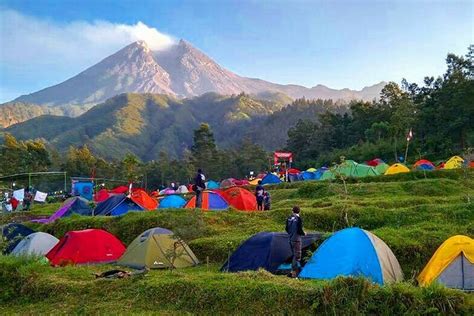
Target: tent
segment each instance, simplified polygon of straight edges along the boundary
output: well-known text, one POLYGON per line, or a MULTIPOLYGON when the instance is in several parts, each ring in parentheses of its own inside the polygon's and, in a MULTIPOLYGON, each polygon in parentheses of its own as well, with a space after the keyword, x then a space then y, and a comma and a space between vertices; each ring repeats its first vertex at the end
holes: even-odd
POLYGON ((144 190, 140 189, 138 190, 133 190, 131 194, 130 199, 138 205, 147 210, 153 210, 157 209, 158 205, 158 202, 147 194, 144 190))
POLYGON ((48 252, 46 256, 53 266, 72 264, 102 263, 113 262, 120 258, 125 251, 125 247, 120 240, 110 233, 100 229, 88 229, 84 230, 67 232, 61 240, 57 243, 55 247, 48 252))
POLYGON ((360 164, 352 160, 346 160, 337 166, 334 173, 336 175, 340 174, 346 177, 360 177, 375 176, 379 174, 374 167, 364 164, 360 164))
MULTIPOLYGON (((302 172, 298 169, 294 168, 289 168, 287 171, 288 174, 291 175, 289 174, 294 175, 296 175, 302 172)), ((286 173, 284 172, 283 172, 282 175, 286 173)))
POLYGON ((184 185, 180 185, 177 190, 177 193, 182 194, 189 193, 189 192, 188 188, 184 185))
POLYGON ((110 193, 119 194, 124 194, 128 193, 129 189, 129 187, 124 185, 116 187, 111 190, 110 189, 110 193))
POLYGON ((370 278, 374 283, 383 284, 390 282, 401 281, 403 277, 402 271, 396 258, 390 249, 383 241, 373 234, 359 228, 348 228, 337 232, 328 239, 324 241, 301 271, 299 277, 303 278, 320 279, 330 279, 340 276, 364 276, 370 278))
POLYGON ((10 254, 17 256, 43 256, 47 254, 59 241, 57 238, 49 234, 42 232, 37 232, 29 235, 23 238, 13 250, 10 254))
POLYGON ((421 285, 425 286, 430 284, 434 281, 441 283, 448 287, 471 291, 474 291, 474 239, 461 235, 456 235, 446 240, 436 251, 418 277, 418 281, 421 285))
POLYGON ((3 251, 4 254, 9 254, 17 245, 23 238, 35 232, 35 231, 21 224, 14 223, 10 223, 5 225, 1 227, 2 239, 1 237, 0 242, 6 242, 7 244, 3 251))
POLYGON ((258 182, 262 180, 260 178, 256 178, 252 180, 248 183, 251 185, 255 185, 254 186, 258 185, 258 182))
POLYGON ((385 173, 390 166, 384 162, 383 162, 381 163, 380 163, 376 166, 374 168, 376 172, 380 175, 386 174, 385 173))
POLYGON ((320 180, 324 180, 335 179, 336 177, 333 171, 329 169, 326 169, 325 171, 324 169, 320 177, 320 180))
POLYGON ((322 167, 318 169, 317 169, 315 173, 315 178, 316 180, 320 180, 324 172, 325 172, 329 169, 326 167, 322 167))
POLYGON ((445 162, 444 169, 456 169, 461 168, 464 162, 464 159, 458 156, 452 156, 446 163, 445 162))
POLYGON ((370 166, 375 167, 381 164, 385 164, 385 163, 382 159, 378 158, 374 158, 374 159, 367 161, 366 160, 366 165, 370 166))
POLYGON ((105 189, 101 189, 95 193, 94 197, 94 201, 97 202, 101 202, 106 200, 111 196, 107 190, 105 189))
MULTIPOLYGON (((291 258, 292 254, 290 247, 287 233, 275 232, 261 232, 254 235, 242 243, 232 254, 227 262, 222 266, 221 271, 236 272, 240 271, 264 269, 272 273, 276 272, 279 266, 291 258)), ((308 234, 302 237, 302 249, 306 249, 318 239, 320 238, 320 234, 308 234)))
POLYGON ((309 168, 305 171, 310 172, 315 172, 318 170, 315 168, 309 168))
POLYGON ((262 185, 271 184, 278 184, 282 182, 278 176, 274 174, 270 173, 268 173, 262 180, 262 185))
POLYGON ((413 165, 413 169, 420 170, 433 170, 436 168, 433 163, 427 160, 423 159, 420 160, 419 160, 413 165))
POLYGON ((186 203, 186 200, 180 196, 178 195, 169 195, 162 199, 161 199, 159 204, 159 208, 183 208, 186 203))
POLYGON ((173 236, 173 232, 169 230, 161 228, 152 228, 139 235, 128 247, 123 255, 116 264, 138 269, 149 268, 183 268, 197 265, 199 262, 195 255, 185 242, 173 236))
POLYGON ((124 195, 115 195, 110 197, 106 200, 98 204, 94 210, 94 215, 111 215, 113 216, 125 214, 129 211, 142 211, 143 208, 130 199, 124 195))
POLYGON ((236 184, 236 179, 232 178, 227 178, 229 179, 226 179, 220 182, 220 188, 225 188, 233 186, 237 185, 236 184))
POLYGON ((257 210, 256 198, 254 194, 247 190, 243 188, 237 187, 232 187, 225 190, 221 193, 223 198, 233 207, 239 210, 244 211, 253 211, 257 210))
POLYGON ((316 180, 316 171, 310 172, 312 171, 303 171, 301 174, 301 179, 305 181, 310 180, 316 180))
POLYGON ((387 175, 389 175, 401 173, 406 173, 410 172, 410 168, 409 170, 404 164, 399 163, 395 163, 388 168, 384 174, 387 175))
MULTIPOLYGON (((202 199, 202 209, 207 210, 226 210, 229 206, 229 205, 225 200, 219 193, 212 191, 203 191, 202 194, 203 194, 202 199)), ((185 206, 185 208, 195 208, 196 202, 196 196, 192 196, 194 197, 188 201, 185 206)))
POLYGON ((92 215, 92 210, 89 205, 89 201, 81 197, 72 197, 66 200, 57 211, 48 218, 42 219, 32 220, 32 222, 36 222, 45 224, 50 223, 54 221, 59 218, 66 217, 70 216, 74 214, 86 216, 92 215))

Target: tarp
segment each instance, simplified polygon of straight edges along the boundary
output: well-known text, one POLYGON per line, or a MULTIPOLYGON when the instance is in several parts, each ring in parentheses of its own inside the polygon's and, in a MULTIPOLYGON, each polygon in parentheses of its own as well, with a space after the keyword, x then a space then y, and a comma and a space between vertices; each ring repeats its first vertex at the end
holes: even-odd
POLYGON ((406 173, 410 172, 410 169, 408 168, 403 164, 399 163, 396 163, 392 165, 386 170, 385 175, 389 175, 401 173, 406 173))
POLYGON ((253 211, 257 210, 256 198, 254 194, 247 190, 243 188, 237 187, 233 187, 225 190, 221 192, 223 198, 233 207, 239 210, 244 211, 253 211))
POLYGON ((90 181, 81 181, 73 180, 72 183, 72 195, 75 196, 80 196, 88 200, 92 200, 93 196, 93 183, 90 181))
POLYGON ((147 194, 144 190, 138 189, 140 190, 134 190, 131 194, 131 200, 144 209, 149 210, 153 210, 157 209, 158 205, 158 202, 147 194))
POLYGON ((271 184, 278 184, 282 182, 278 176, 271 173, 268 173, 262 180, 262 185, 271 184))
POLYGON ((94 215, 111 215, 113 216, 125 214, 129 211, 142 211, 143 208, 128 198, 124 195, 113 195, 106 200, 98 204, 94 210, 94 215))
POLYGON ((199 261, 186 243, 182 240, 173 236, 173 232, 169 230, 161 228, 152 228, 139 235, 128 247, 123 255, 116 264, 138 269, 149 268, 183 268, 197 265, 199 261))
MULTIPOLYGON (((242 243, 232 254, 227 262, 222 266, 221 271, 236 272, 240 271, 264 269, 272 273, 276 272, 279 266, 289 260, 292 256, 287 233, 273 232, 261 232, 254 235, 242 243)), ((308 234, 302 237, 302 249, 307 248, 320 238, 320 234, 308 234)))
POLYGON ((186 200, 180 196, 178 195, 169 195, 162 199, 161 199, 159 204, 159 208, 183 208, 186 203, 186 200))
POLYGON ((461 168, 464 162, 464 159, 459 156, 453 156, 445 163, 444 168, 445 169, 456 169, 461 168))
POLYGON ((13 196, 16 200, 21 201, 23 201, 25 193, 25 190, 24 189, 21 189, 13 191, 13 196))
POLYGON ((7 244, 3 251, 4 254, 9 254, 17 245, 23 238, 35 232, 35 231, 24 225, 15 223, 9 223, 1 227, 2 239, 0 239, 0 242, 6 242, 7 244))
MULTIPOLYGON (((202 209, 205 210, 220 210, 218 211, 226 210, 229 206, 227 202, 225 200, 219 193, 212 191, 205 191, 201 194, 203 194, 202 199, 202 209)), ((185 208, 195 208, 196 202, 196 196, 193 196, 191 200, 189 200, 185 206, 185 208)))
MULTIPOLYGON (((456 235, 446 240, 436 251, 418 277, 418 282, 423 286, 427 286, 437 279, 442 273, 452 265, 455 264, 456 258, 461 260, 464 258, 458 258, 461 256, 465 257, 470 264, 474 265, 474 240, 468 236, 456 235)), ((464 271, 461 269, 452 272, 458 272, 450 275, 451 278, 461 278, 466 286, 470 284, 471 288, 464 287, 464 289, 474 290, 474 270, 472 266, 470 270, 471 275, 467 275, 468 264, 466 263, 464 271)), ((444 284, 449 283, 450 279, 444 279, 444 284)))
POLYGON ((53 266, 61 266, 69 264, 104 263, 113 262, 120 258, 125 251, 125 247, 119 239, 110 233, 100 229, 88 229, 77 231, 70 231, 65 234, 56 245, 46 256, 53 266))
POLYGON ((47 254, 59 241, 57 238, 49 234, 42 232, 36 232, 29 235, 23 238, 13 250, 10 254, 17 256, 43 256, 47 254))
POLYGON ((48 218, 42 219, 32 220, 32 222, 36 222, 45 224, 50 223, 61 217, 67 217, 73 214, 88 216, 92 215, 92 210, 89 205, 87 200, 81 197, 73 197, 66 200, 56 212, 48 218))
POLYGON ((328 239, 319 247, 310 260, 304 267, 298 277, 304 278, 321 279, 330 279, 340 276, 363 276, 369 278, 376 283, 383 284, 390 282, 401 281, 403 278, 403 274, 399 264, 393 253, 385 243, 376 236, 369 232, 358 228, 348 228, 337 232, 328 239))

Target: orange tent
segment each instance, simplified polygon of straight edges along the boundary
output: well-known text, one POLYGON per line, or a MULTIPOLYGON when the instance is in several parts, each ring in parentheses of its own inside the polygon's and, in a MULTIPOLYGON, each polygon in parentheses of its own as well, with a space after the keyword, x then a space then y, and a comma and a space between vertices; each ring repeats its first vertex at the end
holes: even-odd
POLYGON ((136 190, 134 191, 133 191, 130 198, 134 202, 145 209, 149 210, 153 210, 157 209, 158 203, 157 201, 148 195, 145 191, 141 190, 136 190))
POLYGON ((254 195, 249 191, 245 189, 238 187, 232 187, 227 189, 222 192, 222 195, 227 202, 236 209, 244 211, 255 211, 257 208, 256 199, 254 195))
MULTIPOLYGON (((205 191, 201 193, 202 195, 202 209, 205 210, 225 210, 227 209, 229 205, 227 201, 221 196, 221 194, 214 191, 205 191)), ((196 204, 196 196, 193 196, 187 203, 184 208, 195 208, 196 204)))

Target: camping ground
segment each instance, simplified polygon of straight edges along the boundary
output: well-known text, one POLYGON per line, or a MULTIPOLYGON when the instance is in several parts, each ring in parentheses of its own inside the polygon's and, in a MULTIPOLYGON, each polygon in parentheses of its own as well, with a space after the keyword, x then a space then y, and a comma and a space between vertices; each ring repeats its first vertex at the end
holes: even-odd
MULTIPOLYGON (((67 231, 89 228, 104 228, 128 244, 139 234, 149 228, 158 226, 171 229, 185 240, 202 262, 199 267, 176 270, 154 270, 145 275, 128 279, 96 280, 93 274, 113 268, 105 265, 56 268, 32 260, 0 256, 0 314, 22 313, 97 313, 112 314, 137 313, 184 314, 311 314, 429 314, 474 314, 474 295, 434 285, 426 288, 416 286, 415 278, 441 243, 449 237, 458 234, 474 236, 474 172, 467 170, 443 170, 429 173, 422 172, 348 180, 346 187, 339 181, 314 181, 279 185, 270 187, 273 202, 272 211, 260 213, 248 213, 231 210, 227 212, 203 212, 184 209, 134 213, 116 217, 73 217, 61 219, 49 225, 27 224, 31 227, 61 238, 67 231), (398 284, 379 286, 358 278, 339 278, 331 281, 295 280, 261 271, 230 274, 218 272, 220 267, 227 257, 243 240, 260 231, 283 231, 285 219, 294 205, 301 206, 306 230, 324 232, 326 237, 333 232, 349 226, 361 227, 379 236, 394 252, 402 267, 406 281, 398 284)), ((0 223, 54 213, 59 204, 38 206, 29 214, 1 216, 0 223)))

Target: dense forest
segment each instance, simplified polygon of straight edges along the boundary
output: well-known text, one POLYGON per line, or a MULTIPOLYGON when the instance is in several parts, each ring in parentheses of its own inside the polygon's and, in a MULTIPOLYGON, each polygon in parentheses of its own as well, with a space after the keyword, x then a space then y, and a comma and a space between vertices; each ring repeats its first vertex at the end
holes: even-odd
MULTIPOLYGON (((230 124, 227 130, 221 126, 215 126, 234 142, 219 146, 222 136, 214 135, 214 126, 204 122, 191 132, 192 146, 185 146, 180 157, 161 149, 151 160, 143 160, 137 155, 120 147, 114 149, 124 151, 119 159, 103 159, 87 146, 70 146, 66 151, 60 151, 52 144, 43 140, 20 140, 6 132, 0 150, 0 175, 53 170, 66 171, 69 176, 93 177, 141 182, 150 188, 166 185, 172 181, 187 182, 198 168, 202 168, 209 179, 242 178, 251 171, 258 172, 271 169, 271 154, 267 148, 277 148, 291 151, 295 154, 296 166, 301 168, 316 167, 338 161, 341 156, 359 161, 363 161, 377 157, 392 163, 404 156, 406 145, 406 135, 411 130, 413 134, 408 153, 408 163, 422 157, 437 161, 455 154, 469 155, 474 142, 474 46, 471 46, 466 57, 447 55, 447 70, 440 78, 426 77, 423 87, 403 80, 401 86, 392 82, 385 86, 379 100, 371 102, 353 102, 347 106, 334 103, 330 100, 312 100, 300 99, 270 115, 262 116, 236 124, 230 124), (281 126, 292 126, 288 130, 281 126)), ((251 101, 246 94, 223 100, 231 103, 235 114, 242 115, 243 111, 239 106, 245 105, 245 112, 250 110, 249 103, 265 109, 267 105, 251 101)), ((236 122, 239 118, 231 117, 229 121, 236 122)))

